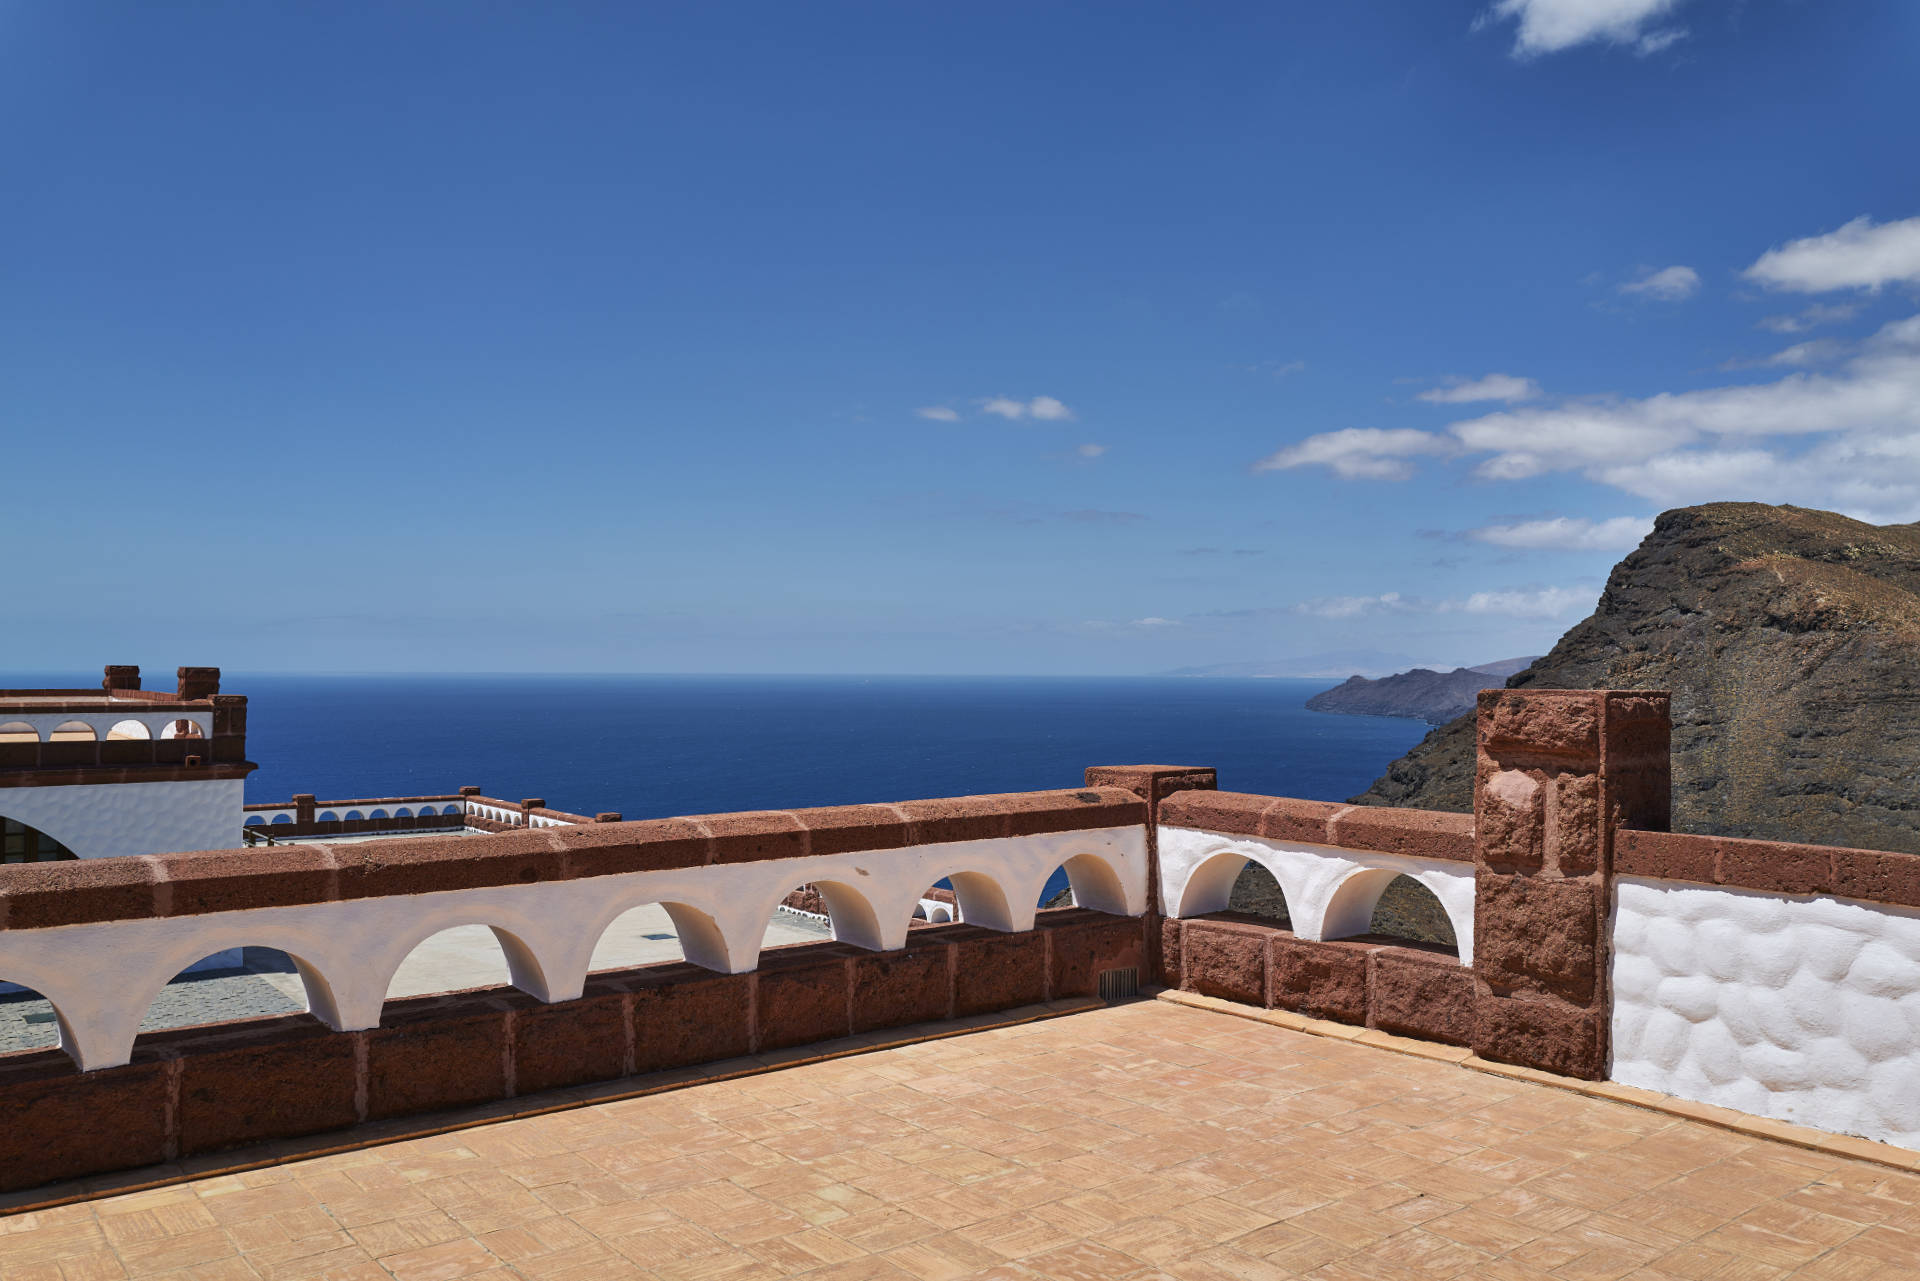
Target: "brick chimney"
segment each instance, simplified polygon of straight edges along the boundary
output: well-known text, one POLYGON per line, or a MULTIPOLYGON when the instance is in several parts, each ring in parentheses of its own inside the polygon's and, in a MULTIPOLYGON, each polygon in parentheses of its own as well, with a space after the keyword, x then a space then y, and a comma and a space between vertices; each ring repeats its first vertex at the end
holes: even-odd
POLYGON ((141 690, 140 668, 136 665, 106 665, 104 669, 103 689, 110 693, 123 690, 141 690))
POLYGON ((207 699, 220 692, 220 669, 216 667, 192 667, 182 666, 177 669, 177 697, 183 701, 207 699))

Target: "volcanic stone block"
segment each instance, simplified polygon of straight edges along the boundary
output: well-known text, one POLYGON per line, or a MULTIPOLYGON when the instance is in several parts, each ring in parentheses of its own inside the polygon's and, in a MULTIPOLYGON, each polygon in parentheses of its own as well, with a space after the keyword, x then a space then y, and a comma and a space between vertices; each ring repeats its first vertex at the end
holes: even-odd
POLYGON ((1526 869, 1538 869, 1544 862, 1544 779, 1538 771, 1502 770, 1482 760, 1479 769, 1479 783, 1475 790, 1475 825, 1481 858, 1486 862, 1526 869))
POLYGON ((705 828, 687 819, 670 818, 630 822, 598 823, 562 829, 570 875, 580 877, 698 866, 706 864, 711 842, 705 828))
POLYGON ((368 1095, 367 1116, 371 1120, 492 1101, 507 1096, 508 1012, 513 1002, 498 996, 459 994, 388 1002, 379 1027, 367 1032, 368 1095))
POLYGON ((331 1031, 310 1015, 301 1014, 208 1028, 194 1028, 142 1037, 142 1048, 171 1053, 179 1058, 177 1121, 179 1155, 185 1156, 247 1143, 297 1136, 351 1126, 357 1122, 356 1034, 331 1031))
POLYGON ((755 1009, 757 1049, 767 1051, 851 1035, 849 963, 854 949, 830 943, 801 945, 761 953, 755 1009))
POLYGON ((334 850, 327 845, 296 845, 259 849, 207 850, 153 856, 162 871, 157 898, 166 917, 326 902, 337 898, 340 878, 334 850))
POLYGON ((1473 1050, 1481 1057, 1589 1080, 1605 1079, 1604 1011, 1573 1006, 1562 1001, 1523 994, 1502 995, 1483 990, 1477 993, 1473 1050))
POLYGON ((852 1033, 856 1033, 947 1018, 952 996, 946 944, 935 941, 931 946, 916 946, 911 940, 907 948, 892 952, 868 953, 853 958, 852 1033))
POLYGON ((1513 750, 1536 755, 1560 755, 1593 762, 1599 755, 1600 695, 1592 691, 1483 690, 1478 699, 1482 743, 1496 753, 1513 750))
POLYGON ((150 918, 155 915, 155 865, 151 859, 121 857, 18 864, 0 868, 0 918, 10 930, 28 929, 95 921, 150 918))
POLYGON ((624 1074, 627 1050, 627 1007, 632 997, 622 986, 590 980, 581 998, 549 1004, 536 1004, 516 1011, 512 1029, 515 1094, 523 1094, 618 1078, 624 1074))
POLYGON ((796 815, 809 829, 809 853, 819 855, 902 848, 912 844, 911 824, 903 812, 886 805, 851 805, 798 811, 796 815))
POLYGON ((1148 981, 1173 989, 1184 989, 1183 953, 1184 920, 1169 918, 1159 921, 1159 971, 1151 976, 1142 976, 1148 981))
POLYGON ((44 1050, 0 1057, 0 1112, 7 1120, 0 1128, 0 1190, 8 1191, 92 1174, 158 1163, 168 1159, 166 1124, 170 1108, 170 1063, 144 1055, 131 1065, 80 1073, 64 1051, 44 1050))
POLYGON ((954 1015, 963 1017, 1037 1003, 1046 1000, 1046 941, 1039 930, 1010 934, 963 926, 949 936, 956 943, 954 1015))
POLYGON ((1615 840, 1615 870, 1616 874, 1685 881, 1710 885, 1716 883, 1717 845, 1712 837, 1659 832, 1619 831, 1615 840))
POLYGON ((1564 876, 1583 876, 1598 870, 1602 839, 1600 804, 1600 777, 1594 774, 1574 773, 1559 776, 1552 784, 1553 818, 1549 829, 1548 852, 1556 869, 1564 876))
POLYGON ((696 820, 712 835, 710 862, 717 864, 764 861, 806 856, 808 849, 808 831, 793 814, 779 811, 761 811, 702 816, 696 820))
POLYGON ((1340 811, 1329 823, 1328 842, 1344 848, 1380 851, 1414 857, 1469 861, 1474 859, 1473 822, 1468 816, 1432 811, 1370 807, 1349 807, 1340 811))
POLYGON ((1473 971, 1452 958, 1409 948, 1380 947, 1369 955, 1368 1022, 1372 1026, 1391 1033, 1459 1045, 1472 1045, 1475 1024, 1476 988, 1473 971))
POLYGON ((1368 953, 1374 949, 1362 944, 1300 940, 1289 934, 1276 933, 1268 942, 1272 968, 1266 1005, 1320 1018, 1355 1024, 1366 1023, 1368 1004, 1368 953))
POLYGON ((1495 985, 1532 988, 1585 1006, 1594 999, 1601 952, 1598 944, 1599 888, 1596 883, 1535 876, 1510 876, 1482 871, 1476 878, 1475 970, 1495 985))
POLYGON ((1920 855, 1836 849, 1833 853, 1834 869, 1834 892, 1842 896, 1920 908, 1920 855))
MULTIPOLYGON (((341 897, 417 894, 473 887, 526 884, 565 878, 566 864, 550 831, 515 831, 482 838, 431 836, 362 842, 339 850, 343 862, 351 858, 340 874, 341 897)), ((356 825, 342 820, 347 831, 356 825)))
POLYGON ((1083 909, 1043 913, 1036 924, 1050 933, 1048 989, 1052 999, 1098 995, 1099 974, 1109 969, 1143 969, 1145 950, 1144 921, 1138 919, 1111 915, 1083 909))
POLYGON ((1719 844, 1719 881, 1723 884, 1784 894, 1816 894, 1830 892, 1832 885, 1832 852, 1826 848, 1766 841, 1722 840, 1719 844))
POLYGON ((1266 979, 1268 943, 1276 932, 1272 927, 1215 918, 1202 917, 1186 920, 1181 936, 1180 953, 1183 989, 1251 1005, 1266 1005, 1266 979))
POLYGON ((645 1073, 741 1056, 750 1052, 751 974, 722 975, 689 963, 668 963, 630 972, 620 980, 632 991, 635 1038, 635 1071, 645 1073))
MULTIPOLYGON (((1261 835, 1261 816, 1275 803, 1275 798, 1260 795, 1195 788, 1168 798, 1158 806, 1159 823, 1168 826, 1241 835, 1261 835)), ((1318 802, 1299 802, 1307 807, 1304 833, 1291 838, 1323 843, 1325 839, 1325 817, 1337 807, 1318 802)))

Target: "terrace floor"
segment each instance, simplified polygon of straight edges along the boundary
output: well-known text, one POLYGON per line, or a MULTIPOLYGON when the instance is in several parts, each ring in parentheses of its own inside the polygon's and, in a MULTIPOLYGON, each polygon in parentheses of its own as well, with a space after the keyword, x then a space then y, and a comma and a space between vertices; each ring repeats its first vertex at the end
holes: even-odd
POLYGON ((14 1281, 120 1277, 596 1281, 630 1278, 1141 1278, 1518 1278, 1753 1281, 1791 1275, 1851 1281, 1920 1277, 1920 1177, 1543 1086, 1160 1002, 1146 1001, 266 1168, 0 1219, 0 1275, 14 1281))

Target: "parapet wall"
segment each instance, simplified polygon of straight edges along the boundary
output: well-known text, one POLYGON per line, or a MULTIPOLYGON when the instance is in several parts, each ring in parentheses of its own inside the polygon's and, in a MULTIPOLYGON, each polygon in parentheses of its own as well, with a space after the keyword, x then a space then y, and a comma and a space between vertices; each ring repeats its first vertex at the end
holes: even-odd
POLYGON ((0 868, 0 977, 36 989, 56 1007, 65 1051, 0 1057, 0 1105, 28 1121, 0 1139, 0 1170, 15 1186, 288 1135, 1098 990, 1107 971, 1244 1002, 1469 1047, 1480 1057, 1592 1080, 1607 1077, 1756 1113, 1912 1144, 1920 1135, 1920 857, 1666 834, 1665 696, 1597 691, 1491 691, 1481 699, 1476 815, 1367 808, 1216 791, 1212 770, 1169 766, 1094 767, 1084 789, 625 822, 598 821, 462 790, 460 816, 512 828, 496 834, 306 844, 0 868), (306 1015, 141 1035, 141 1019, 168 979, 201 957, 239 947, 274 947, 295 959, 310 1009, 306 1015), (385 1000, 398 965, 427 936, 458 925, 488 925, 506 952, 513 986, 409 1001, 385 1000), (686 962, 590 974, 595 942, 622 912, 657 903, 671 916, 686 962), (1403 875, 1430 889, 1453 926, 1457 951, 1367 933, 1381 892, 1403 875), (1269 869, 1286 899, 1292 928, 1226 911, 1235 878, 1252 862, 1269 869), (761 951, 769 916, 794 895, 830 920, 834 942, 761 951), (1040 913, 1041 887, 1064 866, 1077 907, 1040 913), (929 903, 958 913, 961 925, 928 926, 929 903))

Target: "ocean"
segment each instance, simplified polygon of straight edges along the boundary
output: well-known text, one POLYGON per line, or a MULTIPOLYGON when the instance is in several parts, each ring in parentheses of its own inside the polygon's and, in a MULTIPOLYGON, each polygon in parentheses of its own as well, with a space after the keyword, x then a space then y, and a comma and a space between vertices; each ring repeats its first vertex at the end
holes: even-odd
POLYGON ((249 696, 249 756, 261 766, 245 785, 249 802, 281 802, 300 791, 326 799, 449 792, 466 784, 503 799, 544 798, 550 807, 587 814, 616 810, 628 818, 811 806, 1079 786, 1086 765, 1140 763, 1215 766, 1223 789, 1335 801, 1359 792, 1427 731, 1420 721, 1310 713, 1303 701, 1332 682, 1288 679, 650 676, 310 676, 230 674, 222 688, 249 696))

